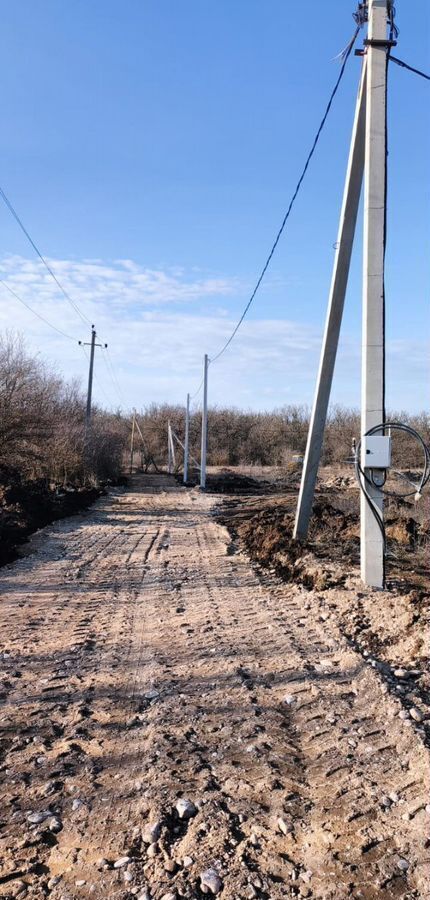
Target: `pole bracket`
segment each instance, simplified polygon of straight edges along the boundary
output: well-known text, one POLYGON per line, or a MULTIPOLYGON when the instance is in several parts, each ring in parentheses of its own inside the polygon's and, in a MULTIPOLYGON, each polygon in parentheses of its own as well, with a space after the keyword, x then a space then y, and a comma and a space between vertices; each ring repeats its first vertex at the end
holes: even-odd
POLYGON ((370 39, 368 38, 363 40, 364 46, 380 48, 385 48, 387 49, 397 45, 397 41, 390 39, 370 39))

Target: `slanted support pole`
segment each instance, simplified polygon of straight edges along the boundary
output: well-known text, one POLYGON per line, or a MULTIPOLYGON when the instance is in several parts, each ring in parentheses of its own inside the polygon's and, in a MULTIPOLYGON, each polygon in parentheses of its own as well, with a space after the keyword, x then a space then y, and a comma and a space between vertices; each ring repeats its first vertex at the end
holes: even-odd
POLYGON ((204 357, 204 373, 203 396, 202 422, 201 441, 201 458, 200 481, 200 488, 205 490, 206 484, 206 468, 207 446, 207 409, 208 387, 208 366, 209 362, 207 353, 204 357))
MULTIPOLYGON (((386 176, 386 67, 387 47, 383 45, 387 38, 387 0, 369 0, 369 18, 367 58, 367 103, 365 149, 364 228, 362 358, 361 437, 369 429, 384 422, 385 418, 384 349, 384 250, 385 236, 386 176)), ((361 493, 361 578, 367 585, 379 588, 384 587, 384 555, 383 536, 365 496, 361 493)), ((383 494, 378 487, 366 485, 368 493, 382 521, 383 517, 383 494)))
POLYGON ((189 430, 190 408, 190 395, 188 392, 186 401, 185 424, 184 453, 183 478, 183 483, 187 485, 188 479, 189 448, 189 430))
POLYGON ((131 438, 130 445, 130 475, 132 475, 133 471, 134 446, 134 442, 135 426, 136 416, 134 411, 132 422, 131 438))
POLYGON ((168 422, 167 434, 168 444, 168 474, 172 474, 172 462, 173 464, 172 455, 172 451, 171 428, 170 419, 168 422))
POLYGON ((310 520, 319 465, 338 345, 358 211, 363 177, 365 144, 366 90, 366 60, 364 60, 355 113, 339 226, 337 245, 328 305, 328 309, 315 394, 309 429, 294 529, 294 537, 298 539, 306 539, 310 520))

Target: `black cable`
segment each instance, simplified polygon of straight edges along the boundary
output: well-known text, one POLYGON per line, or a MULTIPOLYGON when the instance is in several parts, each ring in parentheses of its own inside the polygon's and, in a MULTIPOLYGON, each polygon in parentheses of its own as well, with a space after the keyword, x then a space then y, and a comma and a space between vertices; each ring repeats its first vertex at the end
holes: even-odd
POLYGON ((9 292, 12 295, 23 305, 35 316, 59 334, 73 342, 77 344, 79 343, 77 339, 66 333, 53 324, 47 319, 42 315, 34 309, 15 292, 4 280, 0 279, 0 282, 9 292))
POLYGON ((40 259, 53 279, 64 296, 78 315, 80 316, 81 320, 90 324, 92 323, 79 308, 62 285, 55 274, 24 225, 18 214, 2 188, 0 186, 0 195, 4 202, 40 259))
POLYGON ((346 66, 360 29, 360 25, 357 25, 355 32, 344 54, 340 72, 330 96, 324 115, 319 126, 303 169, 294 191, 287 210, 265 263, 249 300, 238 322, 229 338, 219 352, 212 358, 211 363, 215 362, 226 350, 234 338, 248 311, 256 295, 265 275, 285 227, 315 151, 321 134, 329 114, 334 99, 344 74, 346 66))
POLYGON ((367 475, 360 462, 360 454, 362 439, 358 441, 355 452, 355 471, 360 488, 374 516, 382 535, 384 547, 384 558, 386 554, 386 535, 383 520, 379 512, 366 488, 366 484, 372 487, 377 487, 384 496, 396 498, 420 495, 430 479, 430 450, 419 433, 410 426, 399 422, 384 422, 366 431, 365 437, 383 433, 388 429, 400 431, 409 435, 419 443, 423 452, 424 460, 421 479, 418 484, 413 484, 413 490, 401 493, 384 489, 384 485, 376 485, 372 478, 367 475))
POLYGON ((399 66, 406 69, 411 72, 416 74, 425 79, 430 81, 430 75, 427 74, 409 65, 403 61, 396 57, 390 54, 390 60, 399 66))

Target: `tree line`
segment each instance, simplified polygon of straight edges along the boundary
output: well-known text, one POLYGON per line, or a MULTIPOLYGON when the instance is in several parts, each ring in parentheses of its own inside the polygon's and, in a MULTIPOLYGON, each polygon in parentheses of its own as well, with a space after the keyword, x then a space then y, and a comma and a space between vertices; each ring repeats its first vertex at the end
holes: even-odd
MULTIPOLYGON (((85 395, 78 381, 67 381, 38 356, 29 353, 19 335, 0 336, 0 478, 13 468, 25 480, 44 479, 48 484, 76 485, 93 484, 116 479, 128 468, 132 419, 129 413, 106 411, 95 404, 89 432, 85 427, 85 395)), ((309 422, 309 408, 299 405, 289 405, 270 412, 257 412, 217 407, 209 409, 208 448, 208 464, 216 466, 288 466, 295 455, 304 453, 309 422)), ((178 405, 152 403, 136 414, 141 433, 135 431, 135 463, 145 470, 165 468, 167 455, 167 427, 169 422, 182 441, 184 436, 184 408, 178 405)), ((350 457, 353 438, 359 438, 360 418, 357 410, 335 407, 330 412, 325 435, 323 464, 343 463, 350 457)), ((391 417, 411 424, 420 432, 426 442, 430 443, 430 417, 428 413, 412 416, 403 412, 391 417)), ((190 451, 195 458, 200 459, 201 412, 195 410, 190 419, 190 451)), ((396 438, 399 456, 398 465, 419 465, 419 455, 406 438, 396 438)), ((183 461, 178 447, 178 462, 183 461)))

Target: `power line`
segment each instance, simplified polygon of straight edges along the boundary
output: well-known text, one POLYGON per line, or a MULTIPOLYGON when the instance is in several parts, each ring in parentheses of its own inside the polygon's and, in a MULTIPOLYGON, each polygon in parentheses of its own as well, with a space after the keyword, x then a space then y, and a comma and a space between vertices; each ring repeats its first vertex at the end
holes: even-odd
POLYGON ((285 227, 315 151, 322 131, 325 125, 334 99, 344 74, 346 66, 360 29, 360 24, 358 24, 353 36, 346 49, 343 54, 343 60, 340 72, 330 96, 326 109, 317 131, 303 169, 294 191, 287 210, 265 263, 249 300, 239 320, 229 338, 219 352, 210 360, 213 364, 225 351, 233 340, 243 321, 260 287, 278 244, 285 227))
POLYGON ((204 383, 204 375, 203 378, 202 378, 198 388, 197 389, 191 396, 190 394, 190 401, 194 399, 200 392, 204 383))
POLYGON ((106 348, 106 358, 108 362, 112 375, 113 380, 116 387, 121 400, 125 404, 125 398, 117 378, 112 358, 110 352, 108 348, 106 348))
POLYGON ((398 58, 390 54, 390 61, 394 62, 395 64, 412 72, 427 80, 430 80, 430 75, 427 74, 418 69, 414 68, 398 58))
POLYGON ((35 316, 59 334, 76 344, 78 343, 77 339, 66 333, 60 329, 52 323, 42 315, 34 309, 25 301, 2 279, 0 279, 0 282, 8 291, 11 294, 35 316))
POLYGON ((104 352, 102 350, 102 356, 105 366, 119 399, 121 404, 124 404, 124 397, 118 383, 108 354, 107 347, 104 352))
POLYGON ((80 316, 81 320, 90 324, 92 323, 81 310, 62 285, 44 256, 29 233, 15 209, 2 188, 0 186, 0 195, 9 210, 13 216, 29 242, 42 262, 53 279, 64 296, 78 315, 80 316))

